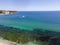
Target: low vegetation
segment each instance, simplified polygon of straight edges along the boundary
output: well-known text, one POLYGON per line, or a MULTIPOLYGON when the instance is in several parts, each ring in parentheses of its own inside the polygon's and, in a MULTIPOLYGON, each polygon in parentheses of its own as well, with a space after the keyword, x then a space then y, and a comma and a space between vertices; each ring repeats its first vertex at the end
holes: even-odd
POLYGON ((51 31, 40 29, 36 28, 38 29, 33 29, 32 31, 28 30, 20 29, 12 27, 8 27, 6 26, 0 25, 0 36, 4 38, 5 39, 19 43, 24 43, 22 44, 27 43, 31 41, 32 42, 37 41, 35 42, 39 44, 42 43, 42 45, 60 45, 60 32, 51 31))

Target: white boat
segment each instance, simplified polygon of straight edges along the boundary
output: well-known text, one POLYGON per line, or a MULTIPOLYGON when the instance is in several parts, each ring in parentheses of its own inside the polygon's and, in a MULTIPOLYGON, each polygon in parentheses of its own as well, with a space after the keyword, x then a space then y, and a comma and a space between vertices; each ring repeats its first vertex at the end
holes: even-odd
POLYGON ((25 16, 22 16, 23 19, 25 16))

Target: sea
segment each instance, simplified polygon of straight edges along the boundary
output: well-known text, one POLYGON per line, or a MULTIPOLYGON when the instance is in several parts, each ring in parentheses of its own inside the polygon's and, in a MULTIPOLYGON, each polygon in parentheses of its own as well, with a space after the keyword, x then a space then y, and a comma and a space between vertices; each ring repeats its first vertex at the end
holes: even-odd
POLYGON ((6 15, 0 15, 0 25, 4 25, 5 26, 18 28, 22 29, 31 30, 39 28, 39 29, 48 30, 56 31, 60 31, 60 11, 20 11, 14 14, 6 15))

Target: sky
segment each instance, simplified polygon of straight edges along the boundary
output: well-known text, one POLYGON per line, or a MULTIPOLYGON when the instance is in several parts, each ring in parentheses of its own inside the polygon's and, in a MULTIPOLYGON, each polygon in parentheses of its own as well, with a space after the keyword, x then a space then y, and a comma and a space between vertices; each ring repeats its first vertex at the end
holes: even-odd
POLYGON ((0 0, 0 10, 12 10, 25 11, 60 11, 60 0, 0 0))

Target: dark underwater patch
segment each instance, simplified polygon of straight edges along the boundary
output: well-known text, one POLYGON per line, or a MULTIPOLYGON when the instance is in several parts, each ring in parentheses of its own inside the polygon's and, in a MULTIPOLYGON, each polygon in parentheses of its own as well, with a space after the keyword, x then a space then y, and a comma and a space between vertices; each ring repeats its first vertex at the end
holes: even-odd
POLYGON ((38 41, 47 42, 48 44, 49 45, 58 45, 56 44, 60 45, 60 32, 51 31, 40 29, 37 28, 32 30, 33 31, 28 30, 15 28, 13 27, 9 27, 1 25, 0 26, 0 37, 3 37, 5 39, 19 43, 23 42, 21 43, 27 43, 27 42, 36 40, 38 43, 38 41))

